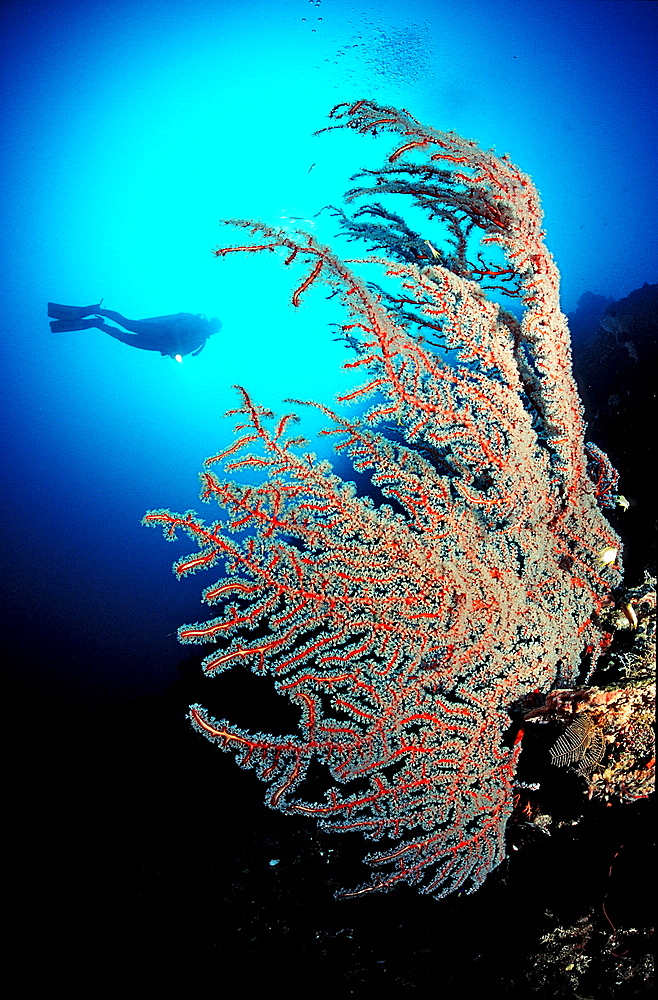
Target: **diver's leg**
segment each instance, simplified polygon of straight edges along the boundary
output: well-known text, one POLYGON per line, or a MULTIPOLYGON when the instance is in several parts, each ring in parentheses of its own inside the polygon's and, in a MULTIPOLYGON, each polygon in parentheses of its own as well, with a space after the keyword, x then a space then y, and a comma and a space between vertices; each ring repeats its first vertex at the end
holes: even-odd
POLYGON ((142 337, 138 334, 127 333, 117 328, 104 323, 102 319, 94 321, 94 325, 99 329, 121 342, 137 348, 151 351, 160 350, 159 346, 156 346, 148 342, 146 338, 142 337))
POLYGON ((134 321, 128 319, 124 317, 119 312, 99 308, 95 310, 96 314, 109 319, 135 334, 139 334, 143 328, 143 321, 138 320, 134 321))
POLYGON ((65 320, 54 321, 50 323, 51 331, 55 333, 61 333, 85 330, 95 328, 128 345, 146 350, 160 350, 160 347, 149 343, 148 339, 137 335, 125 332, 104 322, 102 318, 90 318, 69 321, 65 320))

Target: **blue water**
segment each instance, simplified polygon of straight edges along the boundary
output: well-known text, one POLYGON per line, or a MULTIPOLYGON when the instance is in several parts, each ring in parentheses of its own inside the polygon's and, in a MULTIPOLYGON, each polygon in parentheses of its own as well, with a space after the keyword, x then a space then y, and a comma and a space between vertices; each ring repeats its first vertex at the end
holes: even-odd
POLYGON ((244 217, 284 223, 292 218, 329 240, 336 226, 317 209, 336 202, 360 165, 377 166, 391 141, 334 133, 313 137, 333 104, 365 97, 405 107, 425 123, 468 136, 509 155, 534 179, 542 194, 550 246, 563 275, 563 309, 571 311, 584 291, 620 298, 656 275, 656 75, 657 5, 652 2, 520 2, 271 0, 224 3, 219 0, 88 0, 84 3, 41 2, 3 4, 3 283, 3 646, 15 681, 71 699, 107 701, 166 691, 185 652, 176 641, 176 626, 204 618, 199 592, 211 579, 174 580, 170 563, 190 548, 164 544, 159 534, 139 526, 147 508, 196 508, 199 470, 231 437, 232 424, 221 416, 236 401, 231 385, 243 383, 257 400, 279 409, 288 395, 330 402, 347 381, 339 366, 346 356, 327 324, 341 317, 320 288, 311 291, 297 312, 288 303, 294 279, 272 259, 213 258, 211 248, 232 235, 217 225, 221 218, 244 217), (223 328, 198 357, 176 362, 127 347, 94 330, 54 336, 47 325, 46 301, 85 304, 102 299, 105 306, 135 319, 184 311, 221 317, 223 328))

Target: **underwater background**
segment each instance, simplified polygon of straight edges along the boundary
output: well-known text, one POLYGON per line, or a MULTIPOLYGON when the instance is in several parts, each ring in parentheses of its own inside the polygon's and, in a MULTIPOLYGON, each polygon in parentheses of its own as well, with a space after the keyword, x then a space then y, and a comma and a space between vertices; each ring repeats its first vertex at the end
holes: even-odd
MULTIPOLYGON (((214 753, 187 728, 176 628, 203 617, 200 577, 176 581, 170 565, 191 546, 167 544, 139 524, 148 508, 197 509, 201 463, 232 440, 235 383, 278 412, 288 396, 331 403, 350 377, 340 369, 347 355, 330 324, 340 319, 339 308, 314 289, 296 311, 290 307, 291 278, 274 259, 214 258, 211 249, 234 236, 219 220, 249 218, 307 228, 345 253, 326 205, 337 205, 357 169, 378 164, 390 141, 334 132, 316 136, 333 104, 365 97, 407 109, 421 121, 505 152, 532 177, 542 196, 547 242, 562 274, 562 308, 572 313, 585 291, 617 300, 656 278, 656 121, 658 9, 654 1, 380 0, 243 0, 112 0, 4 2, 2 12, 2 364, 3 658, 14 777, 30 818, 26 867, 34 876, 25 928, 37 961, 63 907, 78 908, 77 922, 54 950, 65 975, 79 966, 80 934, 101 965, 108 955, 141 954, 145 968, 164 974, 172 954, 206 969, 228 961, 216 925, 200 924, 209 857, 220 891, 245 831, 262 822, 261 789, 240 773, 232 793, 219 785, 235 764, 214 753), (118 343, 96 330, 53 335, 48 327, 47 301, 84 305, 100 301, 132 318, 188 312, 220 317, 223 327, 199 356, 176 361, 118 343), (215 848, 217 815, 205 826, 210 804, 236 829, 234 844, 215 848), (181 755, 191 755, 199 771, 175 771, 181 755), (115 730, 117 718, 126 726, 130 754, 115 730), (117 747, 118 775, 107 743, 117 747)), ((290 939, 268 946, 260 983, 281 983, 305 962, 290 939)), ((318 907, 332 907, 333 929, 324 929, 323 958, 333 964, 348 916, 321 881, 313 887, 318 907)), ((445 934, 437 904, 403 893, 405 920, 414 905, 445 934)), ((244 930, 230 947, 239 955, 255 911, 231 901, 244 930)), ((390 923, 372 962, 378 976, 396 937, 390 923)), ((397 992, 413 991, 413 975, 395 978, 397 992)), ((394 894, 368 905, 393 913, 394 894)), ((310 437, 320 424, 306 414, 303 427, 310 437)), ((364 972, 365 993, 379 981, 364 972)))

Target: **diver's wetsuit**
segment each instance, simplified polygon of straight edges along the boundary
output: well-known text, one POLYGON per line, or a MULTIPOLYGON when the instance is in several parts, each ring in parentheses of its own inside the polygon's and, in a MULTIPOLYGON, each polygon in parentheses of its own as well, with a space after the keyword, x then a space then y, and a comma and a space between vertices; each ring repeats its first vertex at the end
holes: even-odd
POLYGON ((96 328, 124 343, 144 350, 157 351, 163 356, 175 358, 190 354, 196 355, 202 350, 208 337, 222 326, 219 320, 207 318, 200 314, 181 313, 173 315, 137 320, 129 320, 116 311, 103 309, 98 305, 86 307, 75 307, 48 303, 48 315, 57 319, 49 325, 54 333, 96 328), (106 318, 122 326, 124 330, 108 324, 106 318))

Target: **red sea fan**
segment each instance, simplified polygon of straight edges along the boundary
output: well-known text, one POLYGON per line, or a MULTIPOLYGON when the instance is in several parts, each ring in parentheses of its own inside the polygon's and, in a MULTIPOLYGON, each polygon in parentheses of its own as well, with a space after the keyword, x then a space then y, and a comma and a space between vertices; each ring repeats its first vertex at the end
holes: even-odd
POLYGON ((367 172, 373 184, 348 192, 348 201, 372 194, 405 196, 449 231, 447 250, 437 251, 379 203, 361 210, 362 223, 342 215, 348 235, 388 246, 388 258, 367 258, 400 288, 396 294, 368 285, 344 262, 306 233, 276 230, 256 222, 232 221, 249 239, 243 245, 218 248, 214 253, 283 252, 286 265, 307 265, 292 298, 293 306, 313 284, 323 282, 340 298, 347 317, 341 329, 358 354, 346 367, 365 370, 368 381, 341 400, 376 398, 360 422, 322 409, 334 444, 391 504, 378 505, 343 481, 291 434, 294 414, 276 419, 241 390, 237 440, 205 464, 202 499, 219 503, 224 519, 208 525, 192 513, 149 512, 144 523, 161 526, 171 539, 181 527, 199 547, 173 567, 178 576, 220 564, 223 577, 204 592, 204 601, 221 609, 217 618, 179 629, 181 641, 215 644, 202 665, 209 676, 241 664, 265 675, 300 709, 299 734, 283 737, 245 731, 195 705, 189 710, 193 726, 268 783, 267 803, 283 812, 313 817, 327 831, 359 831, 384 847, 366 858, 377 874, 348 896, 391 887, 402 880, 438 897, 459 888, 472 892, 502 859, 520 742, 509 745, 510 705, 529 692, 573 684, 584 656, 594 660, 607 640, 595 620, 621 575, 617 564, 599 560, 601 550, 619 550, 619 542, 598 508, 585 451, 582 411, 571 372, 568 330, 558 303, 558 270, 544 245, 538 196, 532 182, 511 163, 453 134, 426 129, 407 114, 362 101, 332 111, 333 124, 367 133, 389 130, 403 137, 383 168, 367 172), (524 311, 521 323, 485 295, 486 280, 519 299, 524 311), (327 793, 320 802, 306 799, 304 779, 312 761, 326 773, 327 793), (505 264, 468 260, 471 232, 505 256, 505 264), (261 485, 240 485, 233 477, 243 469, 262 473, 261 485), (212 468, 222 462, 231 479, 220 479, 212 468))

